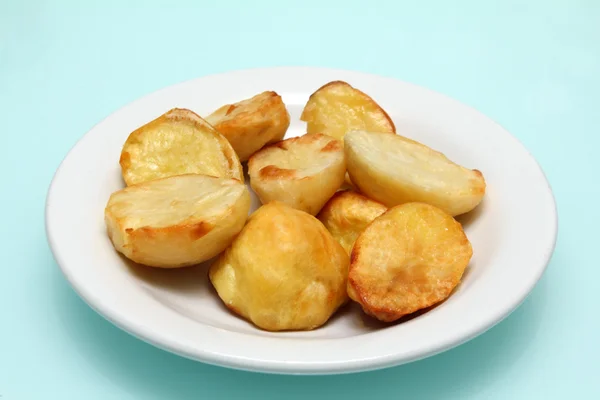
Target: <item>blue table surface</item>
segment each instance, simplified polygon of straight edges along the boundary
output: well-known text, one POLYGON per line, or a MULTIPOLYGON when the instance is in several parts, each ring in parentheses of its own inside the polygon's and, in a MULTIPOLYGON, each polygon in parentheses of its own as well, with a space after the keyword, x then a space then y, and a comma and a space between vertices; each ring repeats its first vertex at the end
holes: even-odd
POLYGON ((600 1, 535 0, 525 1, 305 1, 290 3, 272 0, 188 1, 0 1, 0 125, 3 179, 1 247, 3 256, 0 295, 0 394, 2 399, 146 399, 239 398, 252 399, 361 398, 452 399, 599 399, 600 265, 598 254, 600 144, 598 109, 600 105, 600 1), (54 171, 71 146, 97 122, 134 99, 165 86, 208 74, 243 68, 304 64, 349 69, 391 76, 436 90, 474 107, 502 124, 525 144, 542 165, 553 187, 559 208, 559 236, 556 250, 547 272, 526 301, 511 316, 481 336, 439 356, 386 370, 342 376, 303 377, 266 375, 229 370, 184 359, 145 344, 105 321, 80 300, 63 278, 49 250, 44 232, 44 201, 54 171))

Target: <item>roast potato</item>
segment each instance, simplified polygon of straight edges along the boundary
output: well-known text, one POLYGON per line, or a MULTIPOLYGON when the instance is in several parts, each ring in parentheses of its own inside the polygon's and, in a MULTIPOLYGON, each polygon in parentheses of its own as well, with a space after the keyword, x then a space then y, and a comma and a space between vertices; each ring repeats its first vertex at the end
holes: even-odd
POLYGON ((109 237, 116 250, 136 263, 154 267, 173 268, 196 264, 208 260, 223 251, 242 228, 248 216, 250 205, 250 195, 246 186, 238 180, 227 178, 220 178, 196 174, 186 174, 151 180, 140 184, 129 186, 112 194, 105 209, 105 221, 109 237))
POLYGON ((360 194, 350 190, 339 191, 326 203, 317 216, 332 235, 342 246, 349 255, 356 239, 361 232, 377 217, 386 211, 387 207, 360 194))
POLYGON ((390 207, 409 202, 424 202, 438 207, 453 216, 465 213, 475 208, 483 199, 486 188, 486 183, 481 171, 468 169, 451 161, 445 155, 426 146, 398 135, 384 133, 360 131, 351 131, 346 134, 344 143, 348 172, 353 183, 361 193, 390 207))
POLYGON ((343 146, 341 142, 329 136, 320 134, 307 134, 302 136, 292 138, 267 146, 253 155, 248 162, 248 169, 251 186, 263 204, 276 200, 315 216, 329 198, 333 195, 343 182, 346 168, 343 146))
POLYGON ((132 132, 124 144, 121 153, 120 162, 123 178, 127 186, 159 178, 190 173, 203 174, 219 177, 234 178, 243 182, 243 173, 240 161, 227 139, 198 115, 188 109, 173 109, 132 132))
POLYGON ((206 120, 228 139, 241 161, 245 161, 254 153, 267 144, 282 140, 290 124, 290 117, 282 98, 276 92, 267 91, 233 104, 228 104, 221 107, 208 116, 206 120))
POLYGON ((460 281, 465 270, 472 256, 472 247, 460 224, 452 217, 437 207, 422 203, 406 203, 392 208, 374 220, 358 237, 352 250, 348 282, 348 293, 351 299, 360 304, 366 313, 384 322, 391 322, 416 311, 436 304, 447 298, 460 281))
POLYGON ((245 226, 229 248, 223 252, 209 270, 209 277, 220 298, 229 309, 251 322, 259 328, 270 331, 297 330, 311 330, 323 325, 339 307, 347 301, 347 279, 349 256, 315 217, 279 202, 272 202, 262 206, 250 216, 245 226))
POLYGON ((345 133, 350 130, 360 130, 395 133, 396 129, 394 123, 388 115, 371 97, 347 83, 342 81, 332 81, 323 86, 311 95, 301 114, 301 120, 307 122, 307 133, 321 133, 329 135, 337 139, 343 140, 345 133))

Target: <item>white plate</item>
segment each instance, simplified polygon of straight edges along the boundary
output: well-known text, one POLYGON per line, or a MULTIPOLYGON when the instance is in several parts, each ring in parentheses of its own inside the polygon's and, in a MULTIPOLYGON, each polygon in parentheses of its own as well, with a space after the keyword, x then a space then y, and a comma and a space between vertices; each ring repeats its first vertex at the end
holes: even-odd
POLYGON ((376 369, 413 361, 452 348, 480 334, 504 318, 521 303, 542 275, 553 251, 557 232, 557 216, 553 195, 541 169, 524 147, 504 129, 476 111, 439 94, 393 79, 354 72, 327 69, 290 67, 239 71, 205 77, 175 85, 151 94, 120 109, 93 128, 70 151, 56 172, 48 194, 46 213, 47 236, 55 257, 65 276, 81 297, 94 309, 120 328, 158 347, 203 362, 240 369, 282 373, 313 374, 337 373, 376 369), (130 267, 114 250, 105 232, 103 210, 110 194, 123 187, 118 161, 122 145, 130 132, 173 107, 185 107, 204 115, 223 104, 234 102, 265 90, 274 90, 281 94, 290 112, 292 121, 287 137, 302 135, 306 126, 298 119, 310 93, 330 80, 344 80, 372 96, 390 115, 397 127, 397 131, 443 152, 457 163, 483 171, 488 187, 484 202, 475 211, 461 219, 474 248, 474 257, 458 289, 448 300, 429 311, 409 320, 388 326, 378 324, 363 315, 357 307, 346 307, 323 328, 308 332, 268 333, 227 312, 206 279, 206 265, 185 270, 160 270, 130 267))

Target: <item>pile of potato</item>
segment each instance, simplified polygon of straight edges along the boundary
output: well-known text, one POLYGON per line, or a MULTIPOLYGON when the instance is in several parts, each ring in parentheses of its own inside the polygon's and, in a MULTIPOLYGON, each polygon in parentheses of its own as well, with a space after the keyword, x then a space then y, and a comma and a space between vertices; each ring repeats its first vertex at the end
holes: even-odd
POLYGON ((307 123, 306 135, 283 140, 291 118, 280 96, 271 90, 220 108, 204 118, 187 109, 173 109, 131 133, 122 148, 120 164, 126 187, 112 194, 105 209, 106 230, 115 249, 134 262, 152 267, 175 268, 190 266, 215 258, 207 274, 225 306, 260 328, 271 331, 314 329, 324 324, 349 299, 360 304, 364 312, 380 320, 390 322, 445 300, 459 283, 473 253, 472 246, 455 217, 475 209, 485 194, 486 184, 481 172, 458 165, 441 153, 397 133, 390 116, 368 95, 340 80, 324 85, 311 95, 300 118, 307 123), (263 205, 249 215, 251 202, 241 163, 246 161, 250 185, 263 205))

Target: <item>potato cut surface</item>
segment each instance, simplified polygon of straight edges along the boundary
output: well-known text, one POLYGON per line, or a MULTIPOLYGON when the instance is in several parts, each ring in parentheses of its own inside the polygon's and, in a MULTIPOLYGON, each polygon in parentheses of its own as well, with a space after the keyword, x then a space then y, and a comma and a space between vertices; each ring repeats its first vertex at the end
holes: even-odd
POLYGON ((342 184, 346 169, 345 156, 341 142, 329 136, 320 134, 307 134, 302 136, 288 139, 269 146, 254 154, 250 159, 248 165, 251 185, 263 204, 273 201, 279 201, 310 214, 315 215, 342 184))
POLYGON ((347 131, 352 130, 362 130, 395 133, 396 131, 394 124, 388 114, 369 96, 363 92, 342 81, 333 81, 323 86, 311 95, 301 115, 301 120, 307 122, 307 132, 327 134, 342 141, 347 131))
POLYGON ((346 135, 345 148, 348 172, 353 183, 365 195, 390 207, 408 202, 423 202, 437 206, 453 216, 465 213, 475 208, 481 201, 485 193, 486 185, 483 175, 480 171, 466 168, 450 160, 443 154, 424 145, 398 135, 391 135, 384 133, 360 131, 351 131, 346 135))
POLYGON ((204 174, 217 177, 233 178, 243 181, 243 171, 238 157, 226 138, 200 117, 191 111, 184 109, 173 109, 131 133, 123 147, 120 159, 120 163, 124 180, 129 185, 170 176, 191 173, 204 174))
POLYGON ((250 206, 250 196, 246 186, 237 180, 226 178, 217 178, 203 175, 187 174, 158 179, 127 187, 112 194, 105 209, 105 220, 110 238, 116 250, 137 263, 160 267, 178 267, 199 263, 213 257, 229 245, 234 235, 241 230, 247 218, 250 206))

